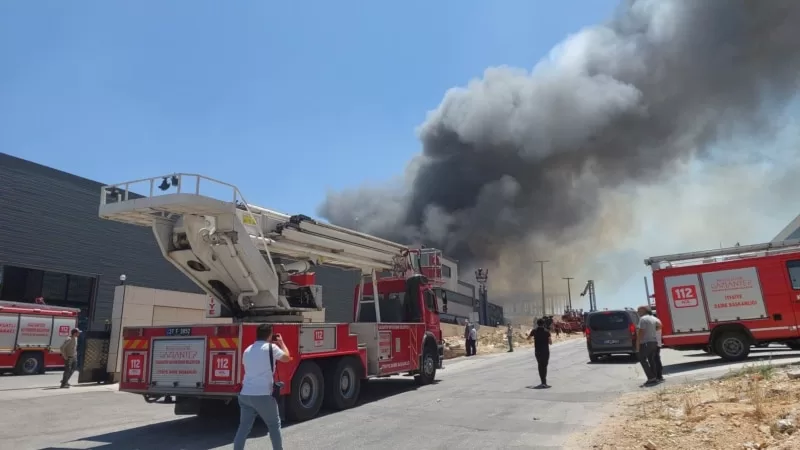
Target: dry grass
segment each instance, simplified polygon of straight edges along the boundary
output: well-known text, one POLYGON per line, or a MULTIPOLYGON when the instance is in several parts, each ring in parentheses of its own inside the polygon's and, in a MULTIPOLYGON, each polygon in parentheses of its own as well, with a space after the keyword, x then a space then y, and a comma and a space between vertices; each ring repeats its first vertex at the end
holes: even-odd
POLYGON ((778 369, 770 364, 760 364, 733 371, 720 379, 701 383, 663 388, 653 391, 628 395, 621 400, 618 409, 622 412, 588 435, 579 436, 568 448, 583 449, 692 449, 704 450, 709 449, 800 449, 800 433, 795 434, 796 426, 800 425, 800 380, 790 379, 787 373, 798 368, 778 369))

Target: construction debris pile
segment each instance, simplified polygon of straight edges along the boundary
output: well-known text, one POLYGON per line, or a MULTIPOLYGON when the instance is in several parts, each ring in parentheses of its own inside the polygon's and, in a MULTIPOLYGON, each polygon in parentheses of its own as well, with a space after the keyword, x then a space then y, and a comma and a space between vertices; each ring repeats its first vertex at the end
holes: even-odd
POLYGON ((800 367, 777 368, 768 364, 750 366, 720 379, 697 384, 678 386, 644 394, 635 394, 624 399, 621 415, 614 416, 592 434, 579 437, 579 443, 568 448, 669 450, 667 449, 778 449, 787 450, 800 448, 800 388, 800 367))
MULTIPOLYGON (((478 332, 477 353, 496 353, 508 351, 507 328, 502 326, 497 328, 493 327, 481 326, 478 332)), ((464 327, 462 326, 458 334, 453 333, 449 336, 445 335, 444 339, 445 343, 445 349, 444 351, 445 359, 453 358, 465 355, 465 341, 463 335, 463 331, 464 327)), ((530 331, 530 327, 516 326, 513 329, 513 336, 514 348, 523 348, 532 346, 532 342, 528 342, 527 337, 530 331)), ((564 340, 571 337, 582 336, 581 334, 574 334, 570 335, 564 334, 557 335, 553 332, 553 342, 564 340)))

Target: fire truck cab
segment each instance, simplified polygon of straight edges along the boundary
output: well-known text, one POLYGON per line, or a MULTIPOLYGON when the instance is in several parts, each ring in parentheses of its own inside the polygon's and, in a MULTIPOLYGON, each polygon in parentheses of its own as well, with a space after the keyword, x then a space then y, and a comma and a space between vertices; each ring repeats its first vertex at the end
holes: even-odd
POLYGON ((773 342, 786 344, 793 349, 800 349, 800 240, 793 240, 653 257, 646 259, 644 263, 652 268, 655 304, 663 325, 663 343, 665 347, 680 350, 704 350, 712 352, 729 361, 741 361, 749 355, 751 346, 762 346, 773 342))
POLYGON ((281 335, 293 360, 276 364, 275 382, 281 384, 281 410, 290 421, 302 421, 315 417, 323 406, 343 410, 356 405, 363 380, 405 374, 423 385, 433 383, 437 369, 443 369, 443 342, 439 319, 439 306, 432 288, 441 282, 440 251, 426 248, 416 249, 299 215, 291 216, 246 203, 235 186, 195 174, 174 174, 103 187, 99 214, 102 218, 151 228, 164 257, 208 294, 217 317, 232 317, 232 324, 212 325, 129 327, 124 328, 120 390, 142 395, 149 401, 168 396, 176 398, 175 414, 214 414, 233 402, 241 388, 244 371, 241 361, 242 352, 255 341, 256 327, 265 322, 273 324, 274 332, 281 335), (315 266, 328 265, 361 272, 360 283, 354 287, 353 323, 307 323, 302 313, 323 309, 323 288, 315 284, 315 266), (226 192, 222 199, 201 192, 201 184, 212 192, 226 192), (150 195, 144 197, 130 192, 136 185, 150 195))

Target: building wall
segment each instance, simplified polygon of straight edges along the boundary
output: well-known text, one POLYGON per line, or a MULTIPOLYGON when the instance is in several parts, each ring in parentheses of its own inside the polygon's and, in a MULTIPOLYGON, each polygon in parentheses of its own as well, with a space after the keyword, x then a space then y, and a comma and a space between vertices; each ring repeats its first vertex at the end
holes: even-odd
POLYGON ((197 293, 202 292, 162 257, 150 229, 102 220, 98 217, 101 183, 96 182, 0 153, 0 264, 96 277, 98 281, 93 303, 90 307, 91 329, 101 329, 111 317, 114 289, 119 283, 119 276, 124 273, 130 283, 148 287, 197 293))

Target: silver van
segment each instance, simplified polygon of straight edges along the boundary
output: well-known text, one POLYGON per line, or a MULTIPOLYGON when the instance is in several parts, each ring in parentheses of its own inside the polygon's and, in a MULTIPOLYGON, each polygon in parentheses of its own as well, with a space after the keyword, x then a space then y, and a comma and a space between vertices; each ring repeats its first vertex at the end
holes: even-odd
POLYGON ((590 361, 595 362, 602 356, 608 356, 614 354, 626 354, 636 358, 635 342, 639 317, 634 310, 611 310, 609 311, 597 311, 586 314, 585 325, 586 343, 590 361))

